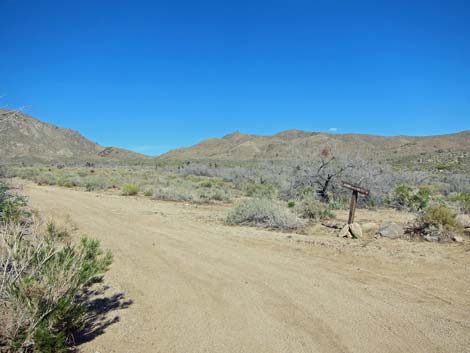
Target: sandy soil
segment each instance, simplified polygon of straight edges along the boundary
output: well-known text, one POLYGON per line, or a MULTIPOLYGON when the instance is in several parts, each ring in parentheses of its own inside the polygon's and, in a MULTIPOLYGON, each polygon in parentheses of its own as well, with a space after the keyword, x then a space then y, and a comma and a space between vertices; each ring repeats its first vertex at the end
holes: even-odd
MULTIPOLYGON (((124 293, 125 299, 134 301, 128 306, 110 306, 107 316, 112 322, 103 322, 102 333, 91 337, 79 347, 84 352, 182 352, 375 352, 470 352, 470 242, 447 245, 384 239, 345 240, 336 238, 333 232, 320 229, 313 235, 286 234, 243 227, 228 227, 221 222, 227 209, 223 206, 199 206, 106 194, 89 193, 76 190, 25 184, 24 191, 41 214, 74 224, 78 231, 100 239, 103 245, 113 251, 116 260, 106 278, 110 288, 107 293, 124 293)), ((381 212, 363 212, 359 209, 359 221, 405 216, 381 212)))

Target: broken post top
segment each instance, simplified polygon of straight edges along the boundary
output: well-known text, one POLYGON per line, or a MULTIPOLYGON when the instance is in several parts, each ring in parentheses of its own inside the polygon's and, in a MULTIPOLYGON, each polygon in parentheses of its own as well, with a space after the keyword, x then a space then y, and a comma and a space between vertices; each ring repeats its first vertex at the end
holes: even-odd
POLYGON ((342 186, 346 188, 357 192, 364 195, 368 195, 369 194, 369 190, 366 189, 354 184, 344 181, 342 181, 342 186))

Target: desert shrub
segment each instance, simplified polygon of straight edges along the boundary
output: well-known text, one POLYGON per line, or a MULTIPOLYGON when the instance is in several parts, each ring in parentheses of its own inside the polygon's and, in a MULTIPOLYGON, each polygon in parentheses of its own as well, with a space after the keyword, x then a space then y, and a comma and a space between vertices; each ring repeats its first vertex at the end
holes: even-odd
POLYGON ((22 197, 18 195, 11 193, 8 187, 4 184, 0 183, 0 222, 14 222, 19 223, 23 221, 29 214, 25 209, 26 204, 26 200, 22 197))
POLYGON ((326 219, 330 219, 335 217, 328 206, 315 198, 310 196, 305 198, 296 204, 295 209, 298 215, 302 218, 310 220, 318 221, 326 219))
POLYGON ((134 184, 124 184, 122 188, 121 193, 122 195, 127 196, 137 195, 140 190, 140 188, 138 185, 134 184))
POLYGON ((250 199, 235 206, 227 215, 226 222, 231 225, 245 225, 270 228, 276 228, 286 230, 293 230, 303 227, 303 222, 294 214, 274 201, 267 199, 250 199))
POLYGON ((464 229, 462 224, 456 218, 457 214, 443 204, 433 204, 423 211, 422 211, 418 217, 414 231, 418 234, 423 235, 429 235, 437 238, 440 240, 446 240, 451 239, 454 234, 462 234, 464 229))
POLYGON ((89 176, 85 178, 84 183, 84 184, 86 191, 92 191, 103 190, 108 188, 108 184, 107 180, 101 177, 97 176, 89 176))
POLYGON ((80 329, 89 316, 86 309, 89 304, 88 288, 101 280, 101 276, 106 272, 112 261, 111 253, 102 251, 98 241, 83 237, 78 244, 64 243, 63 239, 69 239, 68 232, 51 222, 42 227, 32 221, 30 217, 24 221, 28 215, 24 210, 25 200, 11 193, 5 185, 0 183, 0 281, 0 352, 66 352, 73 341, 73 333, 80 329), (12 204, 16 211, 12 212, 12 204))
POLYGON ((211 188, 213 185, 211 181, 204 181, 200 183, 199 186, 199 187, 206 188, 211 188))
POLYGON ((33 180, 39 185, 55 185, 57 184, 57 180, 55 175, 53 173, 47 172, 49 173, 42 173, 36 176, 35 176, 33 180))
POLYGON ((206 189, 203 191, 198 193, 196 201, 202 202, 207 201, 222 201, 226 202, 230 201, 231 197, 230 192, 227 190, 223 188, 219 187, 211 187, 210 189, 206 189))
POLYGON ((406 184, 398 184, 395 188, 391 196, 388 200, 389 205, 400 210, 418 211, 425 209, 428 205, 430 200, 431 192, 430 188, 426 186, 420 186, 419 188, 415 188, 406 184))
POLYGON ((194 200, 195 196, 194 196, 193 192, 183 188, 178 188, 174 186, 170 186, 166 187, 158 187, 154 194, 154 198, 157 199, 167 201, 190 201, 194 200))
POLYGON ((421 222, 426 225, 437 226, 435 227, 442 226, 449 230, 449 231, 462 232, 463 228, 461 224, 457 221, 456 217, 456 213, 446 206, 439 204, 434 204, 427 208, 422 214, 420 218, 421 222))
POLYGON ((246 196, 252 197, 263 198, 272 198, 275 194, 275 189, 273 185, 269 184, 262 184, 251 182, 246 186, 246 196))
POLYGON ((149 197, 151 197, 153 194, 154 193, 150 190, 146 190, 144 193, 144 196, 149 197))
POLYGON ((110 252, 103 252, 97 241, 84 238, 76 245, 63 245, 50 231, 39 235, 38 230, 13 223, 4 223, 0 228, 0 297, 2 326, 0 324, 0 351, 15 352, 66 352, 74 331, 80 328, 87 316, 86 299, 85 291, 93 284, 100 280, 100 276, 106 272, 112 260, 110 252))
POLYGON ((449 200, 456 203, 458 208, 461 210, 459 211, 466 214, 470 214, 470 192, 461 192, 459 193, 455 193, 449 196, 449 200))

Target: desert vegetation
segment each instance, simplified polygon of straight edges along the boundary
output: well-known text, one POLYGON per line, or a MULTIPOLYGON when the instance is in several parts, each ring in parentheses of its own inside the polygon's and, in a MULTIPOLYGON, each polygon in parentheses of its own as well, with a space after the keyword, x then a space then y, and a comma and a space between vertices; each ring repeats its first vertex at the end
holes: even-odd
POLYGON ((12 192, 5 183, 0 183, 0 352, 66 352, 74 343, 74 335, 82 330, 90 316, 89 309, 91 288, 102 280, 102 276, 108 269, 112 261, 111 253, 102 250, 98 241, 83 236, 79 242, 72 242, 68 232, 51 222, 45 224, 34 217, 27 209, 26 199, 12 192))
MULTIPOLYGON (((61 164, 46 166, 18 166, 7 169, 10 175, 34 181, 40 185, 56 185, 69 188, 80 188, 90 191, 116 192, 123 196, 140 195, 157 200, 196 203, 234 203, 226 218, 226 223, 290 230, 299 230, 305 225, 335 218, 335 210, 345 210, 349 207, 350 191, 341 187, 341 180, 345 180, 367 187, 371 191, 369 195, 359 198, 359 207, 374 209, 387 207, 414 213, 417 221, 422 219, 430 206, 438 203, 447 207, 456 214, 469 212, 470 178, 466 175, 444 170, 437 172, 409 170, 404 168, 398 169, 388 165, 362 159, 355 155, 337 155, 332 148, 326 147, 319 151, 317 157, 309 161, 189 161, 159 160, 152 166, 145 165, 128 167, 99 166, 91 163, 80 166, 65 166, 61 164)), ((424 234, 422 226, 419 230, 416 234, 424 234)), ((440 235, 439 239, 449 238, 440 235)))

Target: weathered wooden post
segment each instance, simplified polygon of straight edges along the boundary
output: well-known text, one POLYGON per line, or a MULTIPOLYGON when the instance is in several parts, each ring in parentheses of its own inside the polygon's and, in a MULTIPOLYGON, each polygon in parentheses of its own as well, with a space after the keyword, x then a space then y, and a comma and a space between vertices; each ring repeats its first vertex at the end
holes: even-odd
POLYGON ((359 194, 367 195, 369 194, 369 190, 363 188, 357 185, 348 182, 342 181, 342 186, 352 191, 352 195, 351 197, 349 214, 348 223, 342 230, 340 233, 340 236, 346 236, 351 237, 351 233, 358 238, 360 233, 362 236, 362 231, 360 230, 360 226, 356 223, 353 227, 358 197, 359 194))
POLYGON ((353 190, 350 203, 350 208, 349 213, 348 224, 352 224, 354 221, 356 207, 357 203, 358 195, 358 191, 354 190, 353 190))

